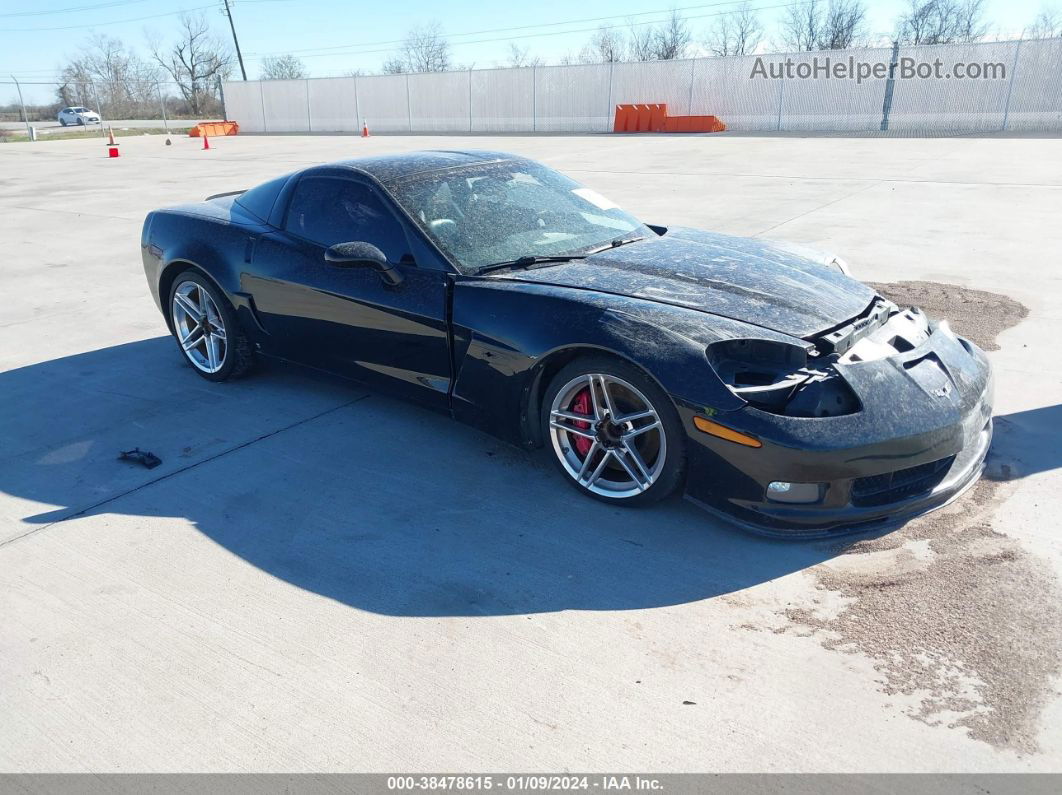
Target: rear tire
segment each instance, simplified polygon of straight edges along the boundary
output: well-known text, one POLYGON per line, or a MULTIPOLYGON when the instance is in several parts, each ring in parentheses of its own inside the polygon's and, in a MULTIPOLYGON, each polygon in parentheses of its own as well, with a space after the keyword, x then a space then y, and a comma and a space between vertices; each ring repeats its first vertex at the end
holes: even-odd
POLYGON ((683 482, 686 468, 685 434, 672 400, 656 382, 633 364, 608 356, 594 355, 580 358, 563 367, 552 380, 542 402, 542 432, 549 452, 565 479, 580 492, 607 503, 628 506, 648 505, 670 497, 683 482))
POLYGON ((255 359, 253 346, 245 334, 231 306, 219 289, 198 271, 188 270, 178 275, 172 282, 166 305, 172 333, 183 356, 197 374, 208 380, 218 382, 241 377, 253 368, 255 359))

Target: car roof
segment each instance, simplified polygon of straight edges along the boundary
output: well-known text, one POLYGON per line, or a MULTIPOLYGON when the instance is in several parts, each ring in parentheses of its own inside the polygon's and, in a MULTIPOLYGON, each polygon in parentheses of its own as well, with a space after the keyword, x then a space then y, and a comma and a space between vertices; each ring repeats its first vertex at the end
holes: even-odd
POLYGON ((470 150, 424 150, 398 154, 374 156, 344 160, 328 164, 333 167, 346 167, 368 175, 383 183, 394 182, 409 176, 426 172, 457 168, 482 163, 499 162, 526 159, 518 155, 497 151, 468 149, 470 150))

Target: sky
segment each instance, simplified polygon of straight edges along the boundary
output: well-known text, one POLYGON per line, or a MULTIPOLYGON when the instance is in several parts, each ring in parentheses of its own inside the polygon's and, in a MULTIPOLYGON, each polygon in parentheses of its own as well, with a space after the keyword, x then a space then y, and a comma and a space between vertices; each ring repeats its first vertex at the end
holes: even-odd
MULTIPOLYGON (((373 73, 394 52, 408 29, 437 20, 450 41, 455 66, 479 68, 506 65, 511 41, 547 63, 557 63, 566 53, 577 54, 597 26, 660 21, 675 7, 687 18, 696 42, 703 42, 718 17, 741 3, 718 0, 545 0, 490 3, 471 0, 401 0, 389 3, 339 0, 230 0, 249 79, 258 77, 263 56, 292 53, 300 57, 313 77, 341 75, 356 69, 373 73)), ((54 85, 31 85, 52 80, 66 57, 75 55, 93 33, 103 33, 118 38, 147 56, 146 39, 152 31, 167 39, 182 11, 204 12, 218 36, 231 40, 221 0, 1 0, 0 5, 0 81, 9 81, 12 74, 22 83, 27 102, 48 102, 54 97, 54 85)), ((1006 38, 1016 37, 1046 4, 1062 8, 1062 0, 985 0, 990 35, 1006 38)), ((909 0, 867 0, 869 31, 875 39, 887 42, 909 0)), ((777 25, 787 6, 799 0, 750 0, 768 33, 763 49, 776 51, 777 25)), ((0 103, 15 97, 14 85, 1 85, 0 103)))

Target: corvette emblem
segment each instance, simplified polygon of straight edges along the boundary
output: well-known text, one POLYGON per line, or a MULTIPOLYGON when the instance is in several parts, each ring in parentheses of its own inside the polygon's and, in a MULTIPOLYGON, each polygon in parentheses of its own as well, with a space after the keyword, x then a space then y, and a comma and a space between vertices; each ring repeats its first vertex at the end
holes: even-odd
POLYGON ((934 390, 932 394, 937 397, 945 398, 951 393, 952 387, 950 382, 945 382, 940 389, 934 390))

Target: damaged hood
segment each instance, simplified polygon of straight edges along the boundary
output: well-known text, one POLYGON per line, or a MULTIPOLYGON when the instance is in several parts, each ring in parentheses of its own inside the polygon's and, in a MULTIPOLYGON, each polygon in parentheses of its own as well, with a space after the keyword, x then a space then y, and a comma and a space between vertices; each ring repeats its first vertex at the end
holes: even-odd
POLYGON ((664 237, 650 239, 592 255, 588 259, 505 273, 507 279, 586 289, 690 308, 759 326, 796 337, 806 337, 838 325, 864 311, 876 295, 870 288, 796 249, 762 240, 721 235, 694 229, 674 228, 664 237))

